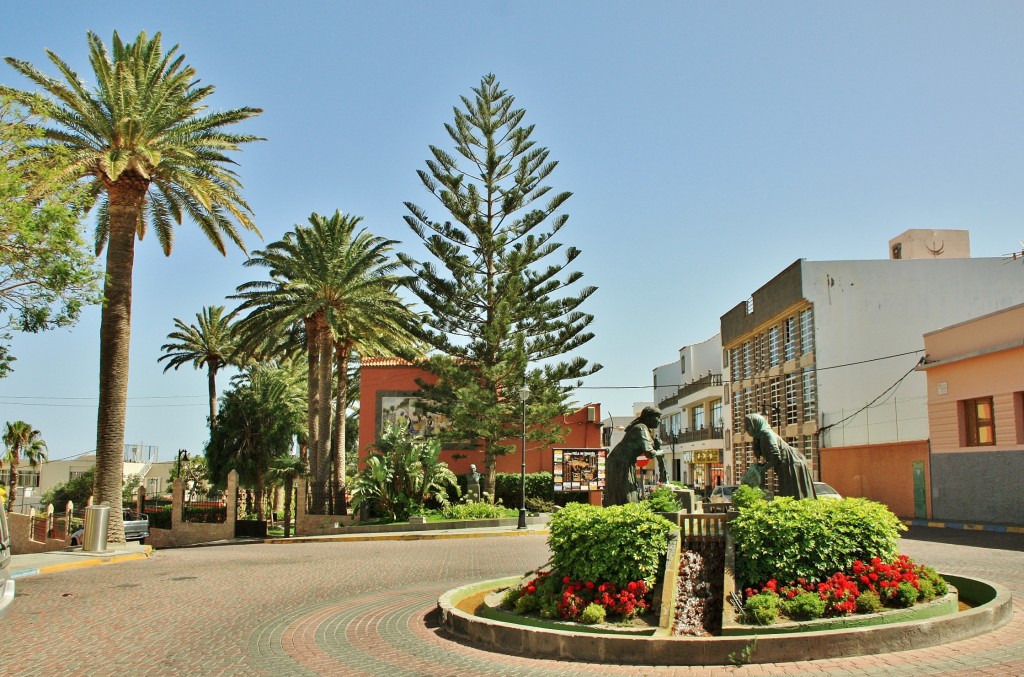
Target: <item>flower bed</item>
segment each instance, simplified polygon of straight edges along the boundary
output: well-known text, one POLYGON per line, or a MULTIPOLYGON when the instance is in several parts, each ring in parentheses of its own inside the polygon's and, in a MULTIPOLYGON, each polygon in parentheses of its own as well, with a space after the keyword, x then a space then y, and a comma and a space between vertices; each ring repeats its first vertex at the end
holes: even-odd
POLYGON ((803 621, 860 614, 872 614, 886 609, 907 608, 943 597, 948 593, 948 585, 932 568, 914 563, 909 557, 901 555, 889 564, 876 557, 866 563, 856 559, 848 571, 837 572, 822 581, 812 581, 802 578, 784 584, 773 578, 759 586, 746 588, 742 619, 751 625, 770 626, 781 617, 793 621, 803 621))

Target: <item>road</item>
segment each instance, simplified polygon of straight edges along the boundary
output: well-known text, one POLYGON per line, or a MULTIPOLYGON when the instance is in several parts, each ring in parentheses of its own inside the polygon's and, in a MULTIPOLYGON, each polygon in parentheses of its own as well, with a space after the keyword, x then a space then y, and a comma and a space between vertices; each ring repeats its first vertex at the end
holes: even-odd
MULTIPOLYGON (((875 656, 786 664, 688 668, 578 664, 489 653, 451 640, 431 620, 438 595, 463 583, 523 573, 546 562, 548 553, 543 535, 435 540, 399 540, 275 545, 257 544, 159 551, 146 560, 19 578, 16 603, 0 624, 0 675, 383 675, 390 677, 441 675, 488 675, 543 676, 589 674, 640 675, 1001 675, 1024 675, 1024 606, 1015 600, 1015 619, 1007 626, 987 636, 940 647, 875 656)), ((1000 582, 1024 600, 1024 536, 916 528, 904 538, 903 551, 916 560, 943 570, 1000 582)))

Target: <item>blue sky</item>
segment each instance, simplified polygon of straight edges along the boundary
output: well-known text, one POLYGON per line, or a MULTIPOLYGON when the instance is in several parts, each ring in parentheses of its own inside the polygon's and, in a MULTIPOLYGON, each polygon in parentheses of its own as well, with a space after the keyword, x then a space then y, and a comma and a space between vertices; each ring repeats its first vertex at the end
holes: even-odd
MULTIPOLYGON (((449 148, 444 127, 454 107, 486 73, 494 73, 536 127, 534 137, 560 164, 547 183, 572 192, 561 240, 584 251, 574 266, 599 290, 582 308, 595 315, 594 338, 580 353, 605 366, 576 396, 577 402, 601 402, 606 415, 628 416, 633 402, 650 398, 651 368, 676 360, 678 347, 714 336, 721 316, 796 259, 885 259, 888 240, 909 228, 969 228, 973 256, 1002 256, 1024 239, 1024 68, 1024 5, 1013 2, 706 2, 266 2, 84 3, 39 1, 8 6, 0 23, 0 54, 27 60, 53 74, 43 49, 53 49, 89 80, 85 31, 131 39, 141 30, 163 33, 166 45, 178 44, 204 83, 216 84, 212 107, 260 106, 266 112, 240 129, 266 138, 235 157, 266 244, 315 213, 357 213, 371 232, 402 241, 402 249, 419 255, 418 241, 403 221, 405 200, 415 202, 440 220, 444 213, 416 178, 431 144, 449 148)), ((181 447, 197 453, 206 441, 205 375, 188 369, 163 374, 157 357, 176 316, 190 322, 203 305, 220 304, 256 271, 243 268, 240 250, 220 257, 191 223, 180 228, 169 259, 149 237, 137 247, 127 441, 159 446, 166 461, 181 447)), ((94 449, 99 310, 93 307, 75 328, 17 338, 15 374, 0 382, 0 418, 27 420, 42 432, 55 459, 94 449)), ((0 63, 0 83, 26 88, 31 84, 0 63)))

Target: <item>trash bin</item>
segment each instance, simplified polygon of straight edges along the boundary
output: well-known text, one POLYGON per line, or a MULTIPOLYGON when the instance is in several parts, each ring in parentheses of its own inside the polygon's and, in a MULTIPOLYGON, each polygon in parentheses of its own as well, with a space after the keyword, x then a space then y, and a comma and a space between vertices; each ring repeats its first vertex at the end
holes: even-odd
POLYGON ((107 550, 107 541, 110 507, 105 505, 88 506, 85 511, 85 521, 83 539, 83 552, 103 552, 107 550))

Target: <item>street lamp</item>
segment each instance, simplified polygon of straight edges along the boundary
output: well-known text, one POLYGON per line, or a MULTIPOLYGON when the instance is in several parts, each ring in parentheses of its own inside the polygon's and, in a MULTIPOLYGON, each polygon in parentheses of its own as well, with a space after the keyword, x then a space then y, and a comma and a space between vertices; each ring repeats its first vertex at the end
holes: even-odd
POLYGON ((520 511, 519 512, 518 529, 527 529, 527 514, 525 500, 526 449, 526 426, 527 402, 531 393, 530 389, 525 383, 519 390, 522 403, 522 438, 521 442, 522 450, 521 483, 520 511))

